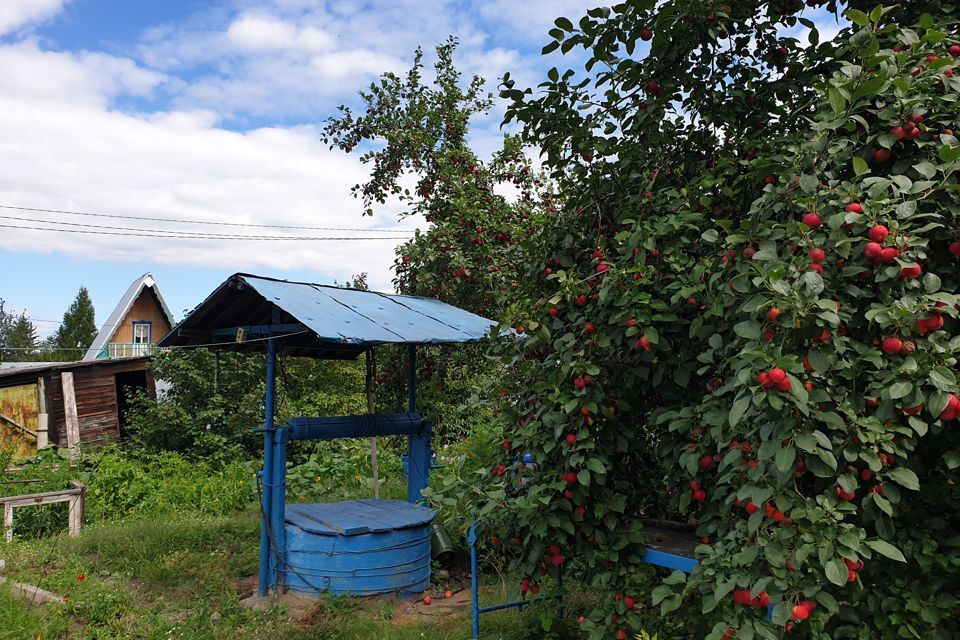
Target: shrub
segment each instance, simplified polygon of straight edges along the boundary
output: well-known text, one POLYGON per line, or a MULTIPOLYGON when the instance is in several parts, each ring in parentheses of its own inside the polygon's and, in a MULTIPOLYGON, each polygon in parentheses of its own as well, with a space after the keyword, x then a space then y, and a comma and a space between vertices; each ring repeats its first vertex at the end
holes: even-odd
POLYGON ((960 465, 960 430, 957 426, 957 275, 960 145, 957 139, 956 6, 940 1, 871 9, 853 1, 848 25, 825 43, 799 1, 714 3, 636 1, 590 12, 577 23, 560 17, 545 50, 584 48, 587 77, 551 69, 536 96, 505 81, 509 119, 521 121, 526 141, 540 145, 565 198, 562 210, 531 242, 521 298, 507 313, 507 326, 525 328, 526 340, 500 341, 506 472, 486 478, 482 508, 488 515, 487 536, 520 531, 523 550, 513 565, 534 582, 545 565, 583 566, 580 577, 600 594, 580 628, 587 638, 639 631, 639 623, 613 594, 641 593, 644 536, 637 516, 661 508, 698 523, 700 564, 692 575, 672 574, 652 595, 664 614, 684 617, 690 635, 710 638, 811 638, 956 637, 960 605, 957 470, 960 465), (751 599, 773 604, 771 622, 751 599), (516 464, 529 451, 539 467, 516 464), (790 36, 804 28, 806 43, 790 36))

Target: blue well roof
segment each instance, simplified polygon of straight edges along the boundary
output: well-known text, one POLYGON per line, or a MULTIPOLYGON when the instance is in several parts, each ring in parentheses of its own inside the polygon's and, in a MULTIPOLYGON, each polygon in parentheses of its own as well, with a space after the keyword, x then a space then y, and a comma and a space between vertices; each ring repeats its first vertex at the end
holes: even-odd
POLYGON ((234 274, 159 342, 160 346, 196 346, 210 344, 233 350, 260 351, 265 350, 265 343, 254 329, 241 342, 228 330, 272 326, 283 336, 284 352, 323 358, 353 358, 372 346, 387 344, 423 345, 477 342, 487 335, 496 322, 434 299, 357 290, 311 283, 286 281, 246 274, 234 274))

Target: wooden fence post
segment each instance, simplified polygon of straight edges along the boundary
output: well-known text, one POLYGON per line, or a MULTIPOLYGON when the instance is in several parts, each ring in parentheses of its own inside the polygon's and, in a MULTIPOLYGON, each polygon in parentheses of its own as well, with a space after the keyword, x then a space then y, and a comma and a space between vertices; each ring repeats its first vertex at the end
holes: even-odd
POLYGON ((48 430, 49 422, 49 417, 46 402, 46 397, 45 380, 42 376, 37 378, 38 404, 37 446, 38 451, 49 444, 49 434, 48 430))
POLYGON ((73 376, 72 372, 62 372, 61 378, 64 406, 67 445, 70 452, 70 458, 71 462, 75 462, 78 456, 78 452, 77 448, 80 440, 79 431, 79 426, 75 394, 73 376))

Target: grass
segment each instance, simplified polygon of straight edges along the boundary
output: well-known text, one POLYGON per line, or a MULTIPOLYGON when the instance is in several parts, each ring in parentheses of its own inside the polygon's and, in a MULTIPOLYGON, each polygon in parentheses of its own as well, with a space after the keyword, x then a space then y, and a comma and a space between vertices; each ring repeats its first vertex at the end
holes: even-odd
MULTIPOLYGON (((79 639, 258 639, 263 638, 353 640, 457 640, 471 638, 469 609, 445 610, 410 604, 340 598, 323 598, 310 610, 295 617, 283 607, 272 607, 257 613, 239 603, 254 588, 258 557, 258 518, 255 510, 227 516, 182 516, 156 521, 143 520, 90 526, 76 539, 62 537, 18 541, 0 548, 10 579, 34 584, 64 596, 66 603, 27 609, 0 586, 0 640, 75 638, 79 639)), ((483 616, 484 639, 517 640, 538 636, 525 621, 535 618, 511 611, 483 616)), ((483 600, 493 603, 507 598, 502 583, 487 583, 483 600)))

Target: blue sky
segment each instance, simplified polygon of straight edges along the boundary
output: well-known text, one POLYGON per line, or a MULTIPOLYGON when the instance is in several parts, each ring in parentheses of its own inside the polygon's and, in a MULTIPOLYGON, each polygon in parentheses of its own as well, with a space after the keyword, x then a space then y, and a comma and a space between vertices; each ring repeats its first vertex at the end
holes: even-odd
MULTIPOLYGON (((358 1, 350 0, 1 0, 0 11, 0 121, 5 129, 0 144, 0 205, 189 220, 371 229, 400 229, 408 235, 418 220, 397 221, 397 205, 387 206, 372 219, 360 216, 361 206, 349 196, 349 187, 365 176, 357 158, 324 148, 318 130, 339 104, 356 102, 356 93, 384 70, 404 71, 417 45, 429 50, 452 33, 462 41, 458 64, 464 72, 484 75, 495 93, 496 79, 508 70, 523 83, 536 84, 552 64, 538 55, 554 19, 563 14, 576 18, 596 2, 579 0, 485 0, 358 1)), ((374 287, 389 291, 395 239, 358 242, 254 242, 120 237, 0 228, 0 296, 10 308, 29 312, 44 335, 52 331, 81 284, 89 288, 101 322, 131 281, 150 270, 173 311, 179 317, 234 271, 327 282, 367 271, 374 287)), ((72 216, 0 208, 0 224, 37 227, 38 223, 12 217, 88 224, 253 234, 259 230, 72 216)), ((475 126, 473 142, 482 153, 493 151, 501 135, 499 108, 475 126)))
MULTIPOLYGON (((130 283, 146 271, 152 272, 176 316, 197 304, 232 272, 243 272, 330 283, 366 271, 373 288, 390 291, 394 247, 423 221, 397 218, 398 206, 392 202, 366 219, 348 189, 366 175, 356 156, 325 148, 319 130, 339 104, 356 104, 356 93, 385 70, 406 71, 417 45, 428 51, 452 34, 461 40, 457 64, 464 73, 484 76, 495 94, 498 79, 508 70, 521 86, 536 86, 552 65, 578 67, 577 60, 539 54, 556 17, 563 15, 577 21, 596 0, 103 0, 0 0, 0 226, 0 273, 0 295, 9 308, 28 311, 44 334, 51 333, 81 284, 89 288, 101 322, 130 283), (50 221, 188 232, 327 236, 384 234, 369 230, 395 230, 393 237, 361 242, 310 242, 151 238, 12 229, 8 226, 50 226, 50 221), (346 228, 355 232, 270 230, 97 218, 17 210, 10 206, 210 222, 346 228)), ((496 149, 501 139, 502 104, 472 125, 471 144, 484 157, 496 149)), ((826 23, 821 38, 836 34, 836 25, 826 23)))

